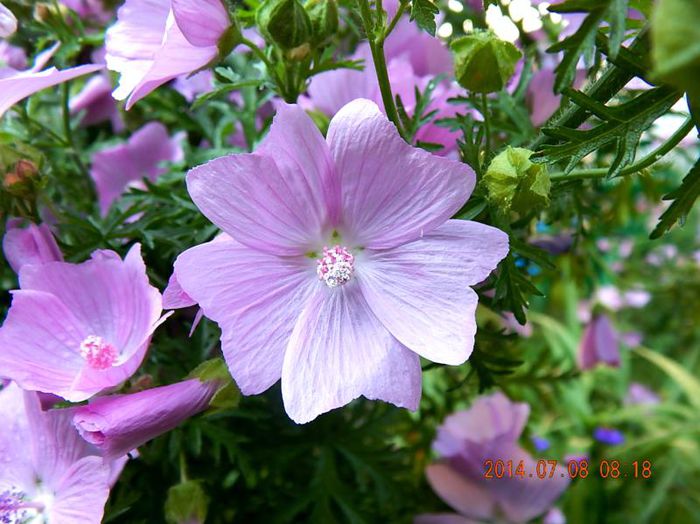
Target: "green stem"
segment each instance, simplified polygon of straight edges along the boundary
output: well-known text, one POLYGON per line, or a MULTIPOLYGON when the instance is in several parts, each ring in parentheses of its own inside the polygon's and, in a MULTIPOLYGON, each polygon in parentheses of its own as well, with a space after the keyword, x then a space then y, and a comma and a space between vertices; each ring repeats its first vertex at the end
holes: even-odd
POLYGON ((381 41, 384 41, 390 35, 399 21, 403 15, 405 11, 407 5, 400 1, 398 9, 396 13, 390 22, 389 25, 385 31, 381 41))
POLYGON ((248 47, 253 53, 257 57, 265 64, 269 72, 272 73, 274 70, 273 65, 261 49, 251 41, 243 37, 240 42, 242 44, 248 47))
POLYGON ((363 26, 368 39, 377 76, 383 103, 387 117, 394 123, 401 136, 405 138, 393 97, 390 84, 383 46, 383 30, 381 38, 376 38, 374 28, 372 12, 368 0, 358 0, 363 26))
POLYGON ((485 155, 484 162, 488 161, 490 155, 491 149, 491 143, 490 136, 491 138, 490 123, 489 114, 488 99, 486 93, 481 94, 482 115, 484 119, 485 148, 485 155))
POLYGON ((72 156, 80 173, 84 176, 88 183, 88 187, 91 189, 93 188, 91 180, 88 174, 88 171, 80 156, 80 154, 76 146, 71 128, 70 117, 70 109, 69 105, 70 99, 70 82, 66 82, 62 84, 62 111, 63 129, 65 137, 65 142, 69 147, 72 156))
MULTIPOLYGON (((638 161, 623 169, 618 176, 624 176, 638 172, 650 166, 659 160, 670 151, 687 136, 694 126, 693 118, 687 118, 683 124, 669 139, 656 149, 638 161)), ((586 169, 574 170, 568 173, 562 172, 557 172, 550 175, 550 180, 556 182, 586 179, 605 178, 609 172, 609 168, 598 168, 596 169, 586 169)))

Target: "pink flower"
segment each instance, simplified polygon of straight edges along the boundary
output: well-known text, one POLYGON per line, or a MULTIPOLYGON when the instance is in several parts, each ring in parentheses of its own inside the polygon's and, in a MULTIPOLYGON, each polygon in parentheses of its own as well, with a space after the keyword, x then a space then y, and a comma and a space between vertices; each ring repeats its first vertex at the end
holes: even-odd
POLYGON ((20 70, 26 68, 27 64, 27 58, 25 52, 21 47, 13 46, 4 40, 0 40, 0 79, 16 72, 15 70, 20 70))
POLYGON ((125 127, 115 101, 111 95, 112 89, 112 85, 108 76, 99 74, 92 77, 78 94, 72 97, 70 101, 70 112, 72 116, 84 111, 80 124, 84 126, 88 126, 98 124, 105 121, 111 121, 113 130, 118 133, 125 127))
POLYGON ((143 361, 153 332, 158 325, 162 309, 160 293, 149 284, 139 245, 135 244, 123 260, 113 251, 95 251, 89 261, 78 264, 55 262, 22 266, 19 273, 20 289, 14 291, 11 307, 0 331, 0 374, 17 382, 24 389, 52 393, 74 402, 82 401, 103 390, 117 385, 131 376, 143 361))
POLYGON ((83 65, 59 71, 54 67, 45 70, 41 70, 51 58, 58 48, 58 44, 53 47, 37 55, 34 66, 30 70, 18 71, 8 68, 0 69, 0 117, 4 114, 11 106, 23 99, 41 90, 64 82, 83 75, 91 73, 104 67, 98 64, 83 65))
POLYGON ((375 104, 367 100, 355 100, 335 114, 325 140, 308 115, 298 106, 281 104, 267 137, 254 153, 225 156, 188 172, 188 190, 197 207, 227 235, 183 252, 175 262, 176 278, 182 288, 222 330, 222 348, 230 370, 243 394, 260 394, 282 378, 282 393, 287 413, 300 424, 363 395, 415 410, 421 395, 420 355, 437 362, 455 365, 465 362, 473 349, 477 295, 468 287, 483 281, 507 252, 507 235, 491 226, 449 218, 463 205, 474 187, 475 176, 470 167, 407 145, 375 104))
POLYGON ((183 160, 184 155, 181 145, 185 133, 179 133, 171 138, 165 126, 157 122, 150 122, 137 131, 124 143, 101 150, 94 154, 90 173, 96 185, 102 215, 107 214, 112 203, 129 187, 143 187, 143 178, 155 181, 166 169, 160 165, 165 162, 179 162, 183 160))
POLYGON ((594 314, 592 319, 585 328, 579 345, 577 357, 579 368, 583 370, 593 369, 598 363, 615 367, 619 366, 620 361, 619 344, 618 337, 607 315, 601 314, 594 314))
POLYGON ((660 397, 654 391, 640 383, 634 382, 629 385, 627 394, 624 400, 625 405, 642 405, 651 406, 659 404, 661 401, 660 397))
POLYGON ((7 230, 2 242, 3 251, 6 259, 14 271, 18 274, 23 264, 39 264, 54 261, 63 261, 63 256, 48 226, 44 224, 37 225, 30 223, 27 227, 23 228, 20 220, 10 220, 7 225, 7 230))
POLYGON ((106 23, 111 19, 112 15, 105 7, 102 0, 61 0, 60 3, 73 10, 80 18, 101 23, 106 23))
POLYGON ((125 395, 114 395, 96 398, 87 405, 77 408, 73 421, 83 438, 95 446, 108 458, 122 456, 152 439, 173 429, 188 418, 206 409, 220 385, 218 381, 203 382, 198 379, 191 379, 182 382, 125 395))
MULTIPOLYGON (((561 95, 554 92, 554 86, 555 76, 554 67, 546 67, 535 72, 530 80, 526 95, 526 102, 530 110, 532 122, 534 126, 539 127, 543 125, 559 108, 561 101, 561 95)), ((586 69, 577 69, 576 76, 573 83, 573 88, 579 88, 584 84, 586 76, 586 69)))
POLYGON ((7 38, 16 32, 17 28, 17 20, 13 13, 6 7, 0 2, 0 38, 7 38))
MULTIPOLYGON (((313 78, 308 90, 308 101, 301 101, 305 106, 319 110, 331 116, 337 113, 341 108, 354 99, 365 98, 372 100, 383 110, 384 107, 369 47, 363 43, 352 58, 365 60, 363 71, 345 69, 330 71, 313 78)), ((414 138, 419 141, 442 145, 441 149, 436 154, 445 155, 455 150, 460 133, 435 124, 435 120, 453 117, 458 113, 458 107, 447 102, 449 98, 453 98, 459 94, 459 88, 454 85, 439 83, 433 91, 431 101, 424 113, 436 112, 431 121, 421 127, 414 138)), ((416 106, 415 89, 423 92, 432 77, 427 76, 417 76, 407 56, 401 56, 389 61, 388 70, 393 96, 400 96, 408 114, 413 115, 416 106)))
POLYGON ((127 0, 119 10, 117 23, 108 29, 106 36, 106 59, 108 68, 121 74, 119 84, 113 95, 117 100, 127 99, 126 109, 130 108, 136 102, 161 85, 181 75, 193 73, 206 66, 219 55, 218 43, 231 24, 227 11, 221 0, 127 0))
POLYGON ((427 467, 426 474, 432 489, 459 514, 443 514, 421 515, 414 520, 414 524, 465 524, 475 521, 491 521, 496 519, 508 523, 524 523, 542 514, 550 508, 568 485, 568 476, 562 466, 557 466, 553 476, 542 479, 528 476, 535 473, 537 461, 517 444, 529 414, 529 405, 521 403, 513 403, 500 392, 478 398, 470 409, 450 415, 440 427, 433 447, 442 457, 440 461, 427 467), (501 478, 485 478, 484 464, 486 460, 507 462, 512 460, 512 476, 506 475, 501 478), (524 468, 523 477, 516 473, 521 460, 524 468))
POLYGON ((127 457, 120 457, 114 461, 105 461, 94 447, 85 442, 71 424, 73 409, 67 409, 42 412, 36 393, 24 392, 16 385, 12 384, 0 390, 0 420, 4 421, 0 427, 0 463, 4 464, 0 471, 0 522, 45 522, 67 524, 98 524, 102 521, 103 509, 111 487, 124 465, 127 457))

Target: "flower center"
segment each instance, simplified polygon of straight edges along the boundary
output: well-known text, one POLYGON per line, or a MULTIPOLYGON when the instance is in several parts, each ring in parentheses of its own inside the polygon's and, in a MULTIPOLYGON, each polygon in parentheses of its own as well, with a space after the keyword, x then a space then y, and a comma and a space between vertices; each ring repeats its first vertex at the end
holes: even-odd
POLYGON ((83 340, 80 345, 80 354, 87 362, 90 367, 101 370, 106 369, 112 366, 118 357, 118 352, 116 348, 101 337, 93 335, 90 335, 83 340))
POLYGON ((327 286, 332 288, 337 287, 346 283, 352 278, 354 271, 354 257, 346 247, 338 245, 331 248, 323 247, 323 255, 317 262, 317 273, 320 280, 324 281, 327 286))
POLYGON ((44 509, 43 505, 34 503, 27 500, 25 494, 13 487, 4 491, 0 492, 0 524, 22 524, 35 515, 44 509))

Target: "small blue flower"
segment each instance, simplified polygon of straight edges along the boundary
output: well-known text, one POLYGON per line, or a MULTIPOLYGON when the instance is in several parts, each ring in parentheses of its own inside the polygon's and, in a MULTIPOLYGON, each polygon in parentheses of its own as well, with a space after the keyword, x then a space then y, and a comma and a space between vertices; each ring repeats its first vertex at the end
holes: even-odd
POLYGON ((531 436, 531 440, 536 451, 543 452, 550 448, 550 442, 546 439, 542 437, 538 436, 531 436))
POLYGON ((597 441, 607 445, 614 446, 623 444, 625 440, 624 434, 620 431, 613 428, 599 427, 593 431, 593 436, 597 441))

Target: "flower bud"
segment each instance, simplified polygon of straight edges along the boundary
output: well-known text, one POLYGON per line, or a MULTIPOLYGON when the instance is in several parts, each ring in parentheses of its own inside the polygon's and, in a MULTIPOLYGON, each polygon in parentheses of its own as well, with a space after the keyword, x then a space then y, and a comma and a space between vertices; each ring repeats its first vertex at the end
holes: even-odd
POLYGON ((258 9, 256 16, 258 26, 267 40, 273 42, 284 50, 294 49, 311 40, 312 26, 309 16, 302 5, 298 0, 265 0, 258 9))
POLYGON ((339 23, 338 8, 335 0, 310 0, 305 4, 305 8, 310 18, 312 26, 312 37, 313 43, 318 44, 324 41, 331 36, 337 31, 339 23))
POLYGON ((165 505, 165 516, 167 524, 203 524, 206 518, 208 502, 208 498, 199 481, 188 480, 174 486, 169 489, 165 505))
POLYGON ((479 93, 488 93, 500 91, 515 72, 515 67, 522 54, 513 44, 500 39, 491 32, 487 31, 478 31, 467 35, 452 42, 451 46, 455 59, 455 77, 461 86, 471 91, 479 93))
POLYGON ((532 163, 529 159, 533 152, 523 148, 508 148, 494 158, 488 168, 484 180, 489 193, 489 199, 500 208, 506 212, 511 210, 523 214, 549 206, 549 194, 551 183, 545 165, 532 163))
POLYGON ((16 32, 17 28, 17 20, 13 13, 6 7, 0 2, 0 38, 7 38, 16 32))
POLYGON ((3 187, 11 194, 18 197, 27 197, 32 195, 35 181, 37 181, 38 169, 34 163, 25 159, 21 159, 16 162, 13 169, 7 172, 3 178, 3 187))

